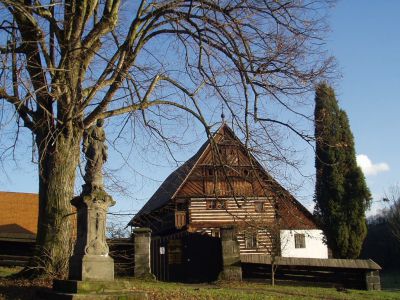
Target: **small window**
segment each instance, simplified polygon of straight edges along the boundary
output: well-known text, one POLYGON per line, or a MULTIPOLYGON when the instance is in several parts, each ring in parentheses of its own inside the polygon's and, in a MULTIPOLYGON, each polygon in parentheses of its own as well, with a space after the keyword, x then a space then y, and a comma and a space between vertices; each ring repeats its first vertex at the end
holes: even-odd
POLYGON ((264 210, 264 202, 259 202, 261 201, 257 202, 254 203, 255 207, 255 211, 258 212, 263 212, 264 210))
POLYGON ((257 248, 257 233, 255 232, 246 232, 245 235, 245 247, 246 249, 250 249, 257 248))
POLYGON ((219 228, 213 228, 215 229, 211 229, 211 235, 212 237, 216 237, 219 238, 220 236, 220 232, 219 228))
POLYGON ((211 167, 209 170, 208 168, 208 176, 213 176, 214 175, 214 171, 211 167))
POLYGON ((225 209, 225 201, 223 200, 218 200, 214 199, 212 200, 207 200, 206 203, 206 208, 209 209, 225 209))
POLYGON ((294 236, 295 244, 295 248, 306 248, 305 239, 305 234, 295 234, 294 236))

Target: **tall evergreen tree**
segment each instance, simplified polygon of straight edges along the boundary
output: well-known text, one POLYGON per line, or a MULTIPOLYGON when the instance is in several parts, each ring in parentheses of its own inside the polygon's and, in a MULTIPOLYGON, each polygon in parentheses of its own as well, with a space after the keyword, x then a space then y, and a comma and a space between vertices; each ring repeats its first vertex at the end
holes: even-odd
POLYGON ((353 137, 350 128, 347 114, 339 108, 333 89, 324 82, 316 87, 315 108, 316 165, 316 181, 315 200, 316 204, 314 213, 322 225, 327 238, 327 243, 336 258, 355 258, 359 256, 363 242, 366 236, 367 230, 365 212, 370 204, 371 196, 361 169, 357 165, 353 137))

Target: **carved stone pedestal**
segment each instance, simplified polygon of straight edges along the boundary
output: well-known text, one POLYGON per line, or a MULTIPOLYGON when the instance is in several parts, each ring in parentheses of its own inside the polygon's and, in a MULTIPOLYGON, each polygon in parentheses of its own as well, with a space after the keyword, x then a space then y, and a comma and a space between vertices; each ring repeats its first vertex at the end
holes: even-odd
POLYGON ((101 281, 114 279, 114 263, 112 258, 108 255, 109 249, 106 240, 106 215, 109 207, 114 205, 115 201, 104 190, 97 190, 90 193, 74 198, 71 202, 77 209, 78 234, 73 256, 70 260, 69 280, 99 280, 101 281))
POLYGON ((106 257, 101 257, 94 255, 87 255, 83 256, 72 256, 70 260, 70 267, 69 278, 73 280, 92 280, 100 281, 109 280, 109 281, 114 280, 114 262, 112 258, 108 256, 106 257))
POLYGON ((106 240, 105 232, 106 228, 106 214, 109 207, 115 204, 112 198, 102 189, 88 190, 84 185, 84 191, 82 195, 73 199, 71 203, 77 208, 78 234, 73 256, 70 260, 69 280, 53 280, 53 290, 48 292, 47 291, 39 292, 37 298, 42 299, 61 300, 70 299, 99 300, 97 299, 110 300, 116 300, 125 299, 129 300, 144 299, 148 299, 146 292, 137 291, 134 286, 134 282, 127 280, 114 280, 114 263, 112 258, 108 255, 109 249, 106 240))

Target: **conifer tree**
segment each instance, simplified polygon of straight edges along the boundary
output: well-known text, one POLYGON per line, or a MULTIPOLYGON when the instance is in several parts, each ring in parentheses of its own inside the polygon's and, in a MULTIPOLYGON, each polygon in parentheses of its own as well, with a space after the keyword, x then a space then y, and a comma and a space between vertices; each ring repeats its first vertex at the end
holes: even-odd
POLYGON ((328 247, 332 250, 334 258, 355 258, 359 256, 363 242, 366 236, 367 230, 365 212, 369 206, 371 198, 370 192, 366 184, 364 176, 361 170, 357 165, 353 137, 346 112, 340 109, 333 89, 324 82, 316 87, 315 108, 316 165, 316 181, 315 200, 316 204, 314 214, 320 222, 327 238, 328 247))

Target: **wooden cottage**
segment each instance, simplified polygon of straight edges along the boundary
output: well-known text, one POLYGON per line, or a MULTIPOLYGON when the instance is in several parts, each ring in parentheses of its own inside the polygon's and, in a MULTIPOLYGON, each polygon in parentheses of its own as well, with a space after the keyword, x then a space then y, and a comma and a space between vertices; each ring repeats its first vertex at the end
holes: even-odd
MULTIPOLYGON (((0 191, 0 264, 19 264, 23 265, 33 253, 35 245, 38 226, 39 202, 39 195, 34 193, 30 193, 10 192, 0 191)), ((71 217, 73 220, 73 228, 71 228, 71 234, 76 237, 76 217, 74 213, 71 217)))
MULTIPOLYGON (((241 254, 271 254, 274 250, 276 255, 287 256, 327 258, 327 249, 322 240, 322 232, 317 226, 311 213, 275 180, 271 177, 250 153, 227 125, 223 124, 214 135, 212 141, 206 141, 196 154, 172 173, 167 178, 143 207, 127 225, 135 227, 150 227, 154 236, 161 238, 190 236, 199 238, 186 243, 180 238, 174 238, 161 247, 160 253, 177 253, 177 255, 168 254, 166 260, 178 261, 183 260, 193 261, 195 255, 205 255, 209 261, 211 252, 204 254, 204 249, 218 249, 212 242, 207 246, 200 243, 200 236, 211 241, 219 237, 220 228, 226 226, 235 226, 241 254), (181 252, 190 252, 189 247, 196 253, 187 254, 181 252)), ((198 259, 198 265, 204 266, 204 262, 198 259)), ((217 262, 210 262, 211 266, 217 262)))

